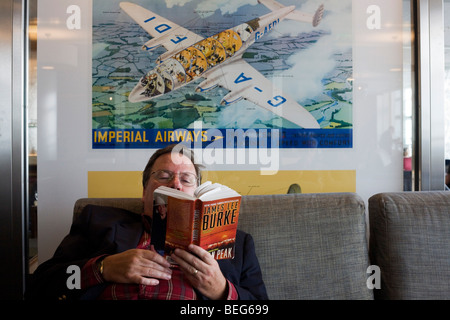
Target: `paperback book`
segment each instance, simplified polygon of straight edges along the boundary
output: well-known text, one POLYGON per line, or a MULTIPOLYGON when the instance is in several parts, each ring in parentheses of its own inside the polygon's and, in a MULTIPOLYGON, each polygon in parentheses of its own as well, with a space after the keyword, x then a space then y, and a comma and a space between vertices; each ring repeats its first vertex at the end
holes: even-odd
POLYGON ((199 186, 195 191, 193 196, 172 188, 161 186, 154 191, 154 206, 152 236, 152 243, 155 249, 164 256, 168 256, 177 248, 186 249, 191 243, 199 246, 206 250, 217 260, 234 258, 235 243, 241 200, 241 195, 231 188, 218 183, 212 183, 208 181, 199 186))

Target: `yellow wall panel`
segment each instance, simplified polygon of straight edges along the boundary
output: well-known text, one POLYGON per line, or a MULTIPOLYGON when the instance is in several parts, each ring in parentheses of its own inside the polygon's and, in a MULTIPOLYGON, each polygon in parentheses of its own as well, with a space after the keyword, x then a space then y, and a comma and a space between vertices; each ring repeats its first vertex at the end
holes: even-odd
MULTIPOLYGON (((289 170, 287 171, 279 171, 273 175, 261 175, 259 171, 204 171, 202 180, 222 183, 234 189, 243 195, 280 194, 284 194, 290 192, 313 193, 346 192, 356 192, 356 170, 309 170, 301 171, 289 170)), ((141 181, 142 173, 139 171, 90 171, 88 174, 88 197, 142 197, 142 186, 141 181)))
POLYGON ((127 197, 142 197, 142 172, 138 171, 88 171, 88 197, 93 198, 104 197, 104 198, 127 197))

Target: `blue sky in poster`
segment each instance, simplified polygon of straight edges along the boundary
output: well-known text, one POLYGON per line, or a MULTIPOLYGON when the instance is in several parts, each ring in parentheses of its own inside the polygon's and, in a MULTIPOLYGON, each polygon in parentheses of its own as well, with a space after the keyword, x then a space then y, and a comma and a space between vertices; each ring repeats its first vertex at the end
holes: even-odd
MULTIPOLYGON (((311 112, 319 121, 322 128, 352 128, 352 53, 351 0, 336 1, 330 0, 319 1, 313 0, 279 0, 285 5, 296 5, 297 9, 307 12, 313 13, 322 2, 325 6, 325 16, 317 29, 308 24, 285 20, 271 33, 264 37, 264 41, 268 41, 273 47, 255 43, 248 51, 252 55, 259 51, 259 55, 269 55, 271 65, 251 58, 246 60, 303 106, 318 105, 322 107, 310 108, 311 112)), ((140 61, 135 69, 118 65, 119 58, 130 54, 126 45, 118 46, 117 38, 121 38, 122 27, 127 27, 128 37, 131 29, 136 35, 136 42, 144 43, 151 38, 127 15, 121 11, 118 0, 93 0, 93 129, 154 128, 170 128, 171 124, 165 116, 158 112, 146 112, 147 120, 137 120, 128 115, 144 110, 152 109, 159 110, 170 102, 166 99, 161 99, 149 108, 144 102, 133 106, 123 98, 125 90, 131 90, 141 76, 154 67, 158 53, 132 52, 133 56, 140 61), (118 80, 121 69, 129 71, 126 83, 118 80), (108 86, 117 93, 112 96, 101 89, 108 86), (117 57, 111 56, 112 50, 116 50, 117 57), (105 113, 113 116, 105 118, 105 113)), ((138 4, 197 33, 207 36, 270 12, 267 8, 253 0, 135 0, 130 2, 138 4)), ((205 127, 226 128, 230 127, 251 128, 269 127, 274 118, 272 113, 261 109, 247 101, 243 101, 212 112, 207 109, 208 105, 199 105, 207 116, 202 118, 205 127)), ((218 89, 211 101, 219 101, 227 91, 218 89)), ((180 102, 185 93, 181 94, 170 93, 170 100, 180 102)), ((281 126, 285 128, 297 128, 283 118, 281 126)), ((183 123, 183 127, 188 127, 190 123, 183 123)))

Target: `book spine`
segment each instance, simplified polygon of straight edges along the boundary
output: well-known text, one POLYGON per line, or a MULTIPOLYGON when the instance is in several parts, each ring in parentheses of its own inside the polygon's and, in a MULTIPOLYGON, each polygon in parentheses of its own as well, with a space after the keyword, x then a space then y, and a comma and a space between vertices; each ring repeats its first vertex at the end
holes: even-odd
POLYGON ((200 234, 201 211, 200 209, 201 205, 199 205, 200 201, 196 201, 194 208, 193 222, 192 241, 193 244, 197 245, 199 244, 200 234))

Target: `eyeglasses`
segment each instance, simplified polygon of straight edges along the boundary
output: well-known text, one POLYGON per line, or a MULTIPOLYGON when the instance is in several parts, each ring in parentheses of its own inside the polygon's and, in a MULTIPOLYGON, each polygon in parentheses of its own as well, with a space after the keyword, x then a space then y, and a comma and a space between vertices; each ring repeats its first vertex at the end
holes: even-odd
POLYGON ((163 184, 167 184, 169 183, 174 179, 175 175, 178 175, 178 177, 182 185, 190 187, 195 186, 198 184, 198 179, 196 175, 194 174, 189 172, 185 172, 175 173, 171 171, 167 170, 157 170, 159 171, 152 172, 150 176, 154 175, 154 178, 159 182, 163 184))

